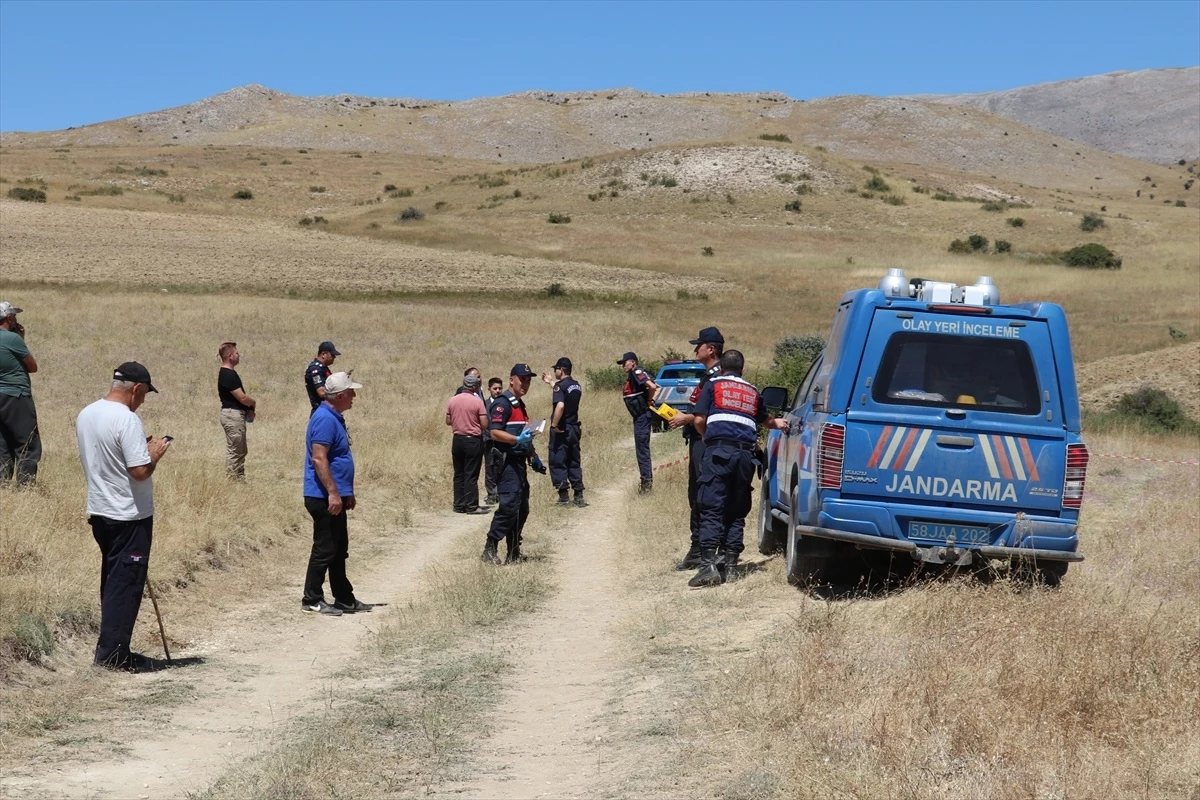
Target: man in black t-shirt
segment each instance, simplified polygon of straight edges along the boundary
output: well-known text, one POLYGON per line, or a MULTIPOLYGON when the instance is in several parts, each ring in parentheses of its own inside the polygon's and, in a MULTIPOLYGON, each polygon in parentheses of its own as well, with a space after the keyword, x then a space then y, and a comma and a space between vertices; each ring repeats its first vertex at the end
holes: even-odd
POLYGON ((324 341, 319 345, 317 357, 306 367, 304 379, 311 408, 310 414, 316 410, 325 399, 325 381, 331 373, 330 367, 340 353, 331 341, 324 341))
POLYGON ((226 436, 227 450, 226 469, 228 477, 240 481, 245 481, 245 460, 247 452, 246 424, 255 420, 256 401, 245 392, 241 379, 235 368, 240 362, 240 353, 235 342, 224 342, 219 349, 221 364, 217 386, 221 405, 220 420, 226 436))
POLYGON ((553 380, 549 374, 543 374, 543 381, 552 387, 552 412, 549 445, 549 471, 553 486, 558 490, 558 506, 569 506, 572 502, 567 489, 574 489, 574 506, 586 507, 581 466, 581 425, 578 412, 583 387, 571 376, 573 366, 570 358, 562 357, 553 366, 553 380))

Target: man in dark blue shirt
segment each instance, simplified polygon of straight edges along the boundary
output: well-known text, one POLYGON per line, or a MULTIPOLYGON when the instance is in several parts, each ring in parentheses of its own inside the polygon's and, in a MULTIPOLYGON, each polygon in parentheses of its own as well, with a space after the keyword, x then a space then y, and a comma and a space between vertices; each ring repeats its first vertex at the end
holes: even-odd
POLYGON ((659 388, 646 372, 638 366, 638 358, 634 352, 626 352, 617 362, 628 375, 622 389, 623 400, 633 420, 635 452, 640 476, 639 493, 646 494, 653 488, 653 474, 650 451, 651 420, 653 413, 650 409, 650 404, 659 388))
POLYGON ((308 396, 313 412, 317 409, 325 398, 325 382, 331 373, 330 367, 340 353, 331 341, 324 341, 319 345, 317 357, 305 368, 305 383, 308 396))
POLYGON ((486 563, 501 564, 497 549, 500 540, 505 540, 507 545, 506 562, 512 563, 524 560, 520 550, 523 527, 528 516, 530 487, 527 475, 527 464, 541 474, 547 470, 533 448, 534 432, 528 427, 529 419, 522 397, 527 394, 534 371, 526 364, 518 363, 510 370, 509 389, 498 398, 488 412, 489 428, 495 450, 504 461, 498 485, 499 504, 489 529, 481 558, 486 563))
POLYGON ((558 506, 569 506, 572 502, 568 489, 574 489, 574 505, 581 508, 587 506, 584 496, 584 486, 581 467, 581 424, 578 413, 583 388, 572 376, 572 362, 568 357, 561 357, 553 367, 553 380, 548 373, 543 375, 543 381, 552 387, 552 412, 549 443, 549 471, 553 486, 558 490, 558 506))
POLYGON ((769 419, 763 399, 755 386, 741 378, 745 360, 738 350, 728 350, 720 360, 721 375, 713 378, 705 384, 696 403, 693 425, 704 441, 705 447, 699 478, 698 504, 700 509, 700 568, 688 585, 693 587, 717 585, 736 578, 735 568, 742 549, 745 518, 751 507, 752 483, 756 463, 754 453, 759 425, 783 430, 788 425, 784 419, 769 419), (723 563, 718 565, 717 548, 723 544, 725 550, 723 563))
POLYGON ((302 610, 332 616, 371 610, 371 606, 356 599, 345 569, 348 552, 347 512, 356 508, 355 469, 350 440, 343 413, 351 408, 360 384, 352 381, 348 373, 338 372, 330 375, 324 382, 324 399, 312 413, 306 431, 306 452, 303 489, 305 506, 313 521, 313 543, 305 580, 302 610), (324 601, 323 587, 326 571, 335 602, 331 606, 324 601))

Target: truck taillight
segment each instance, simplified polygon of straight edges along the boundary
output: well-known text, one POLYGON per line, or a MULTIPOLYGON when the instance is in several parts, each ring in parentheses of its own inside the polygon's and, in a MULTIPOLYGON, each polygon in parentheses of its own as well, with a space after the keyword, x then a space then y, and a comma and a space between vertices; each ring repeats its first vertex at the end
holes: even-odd
POLYGON ((845 436, 845 428, 841 425, 826 423, 821 430, 817 454, 817 474, 820 489, 840 489, 842 484, 842 472, 845 436))
POLYGON ((1067 445, 1066 466, 1062 498, 1062 507, 1068 509, 1080 509, 1083 497, 1087 468, 1089 460, 1089 453, 1085 445, 1081 443, 1067 445))

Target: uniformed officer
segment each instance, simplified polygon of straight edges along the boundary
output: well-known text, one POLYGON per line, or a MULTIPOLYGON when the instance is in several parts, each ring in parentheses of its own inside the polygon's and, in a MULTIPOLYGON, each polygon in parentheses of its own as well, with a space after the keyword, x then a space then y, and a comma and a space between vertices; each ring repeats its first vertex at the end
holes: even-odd
POLYGON ((581 465, 581 425, 578 414, 579 405, 582 394, 582 387, 572 376, 572 362, 568 357, 561 357, 553 367, 553 378, 548 374, 543 374, 543 381, 553 388, 552 411, 549 445, 549 471, 553 486, 558 490, 558 506, 569 506, 572 502, 568 489, 574 489, 574 506, 586 507, 581 465))
MULTIPOLYGON (((671 429, 682 428, 683 439, 687 443, 689 455, 688 482, 688 500, 690 511, 690 547, 684 558, 676 565, 676 569, 681 571, 700 567, 699 529, 700 511, 697 501, 697 492, 700 466, 703 459, 704 439, 694 426, 695 417, 694 413, 680 413, 670 419, 668 424, 671 429)), ((707 327, 700 330, 697 338, 689 341, 693 345, 696 359, 706 367, 706 371, 691 395, 689 401, 693 408, 698 401, 700 393, 709 380, 720 373, 719 360, 723 354, 724 338, 717 327, 707 327)))
POLYGON ((319 346, 316 358, 305 369, 305 385, 311 406, 310 417, 325 399, 325 382, 331 373, 330 367, 340 353, 331 341, 324 341, 319 346))
POLYGON ((547 471, 533 447, 533 432, 526 427, 529 419, 522 397, 527 394, 534 371, 526 364, 518 363, 511 369, 508 390, 498 398, 489 411, 489 426, 495 451, 503 458, 504 462, 498 483, 499 505, 493 517, 481 559, 487 563, 501 564, 496 547, 501 539, 507 540, 506 563, 522 560, 520 548, 522 531, 529 512, 529 484, 526 467, 527 462, 536 472, 543 474, 547 471))
POLYGON ((688 583, 693 587, 718 585, 727 580, 736 580, 735 568, 742 549, 745 518, 751 508, 752 482, 756 464, 754 453, 759 425, 777 429, 787 428, 785 419, 769 419, 764 402, 756 387, 741 378, 745 360, 738 350, 729 350, 720 359, 721 374, 708 382, 701 392, 694 410, 694 426, 703 438, 705 446, 700 473, 697 499, 700 509, 700 568, 688 583), (723 540, 726 548, 722 565, 718 565, 717 548, 723 540))
POLYGON ((623 399, 633 421, 635 451, 640 475, 639 493, 644 494, 652 489, 653 477, 650 450, 651 416, 650 403, 659 388, 646 372, 638 366, 638 358, 634 352, 626 352, 617 362, 628 375, 623 386, 623 399))

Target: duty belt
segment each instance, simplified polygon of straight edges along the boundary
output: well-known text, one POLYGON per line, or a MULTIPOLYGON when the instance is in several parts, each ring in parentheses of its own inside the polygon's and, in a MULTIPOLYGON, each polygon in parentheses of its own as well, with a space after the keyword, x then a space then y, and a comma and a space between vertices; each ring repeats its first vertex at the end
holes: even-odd
POLYGON ((706 447, 717 446, 724 446, 752 452, 755 450, 756 443, 750 443, 724 438, 705 440, 706 447))

